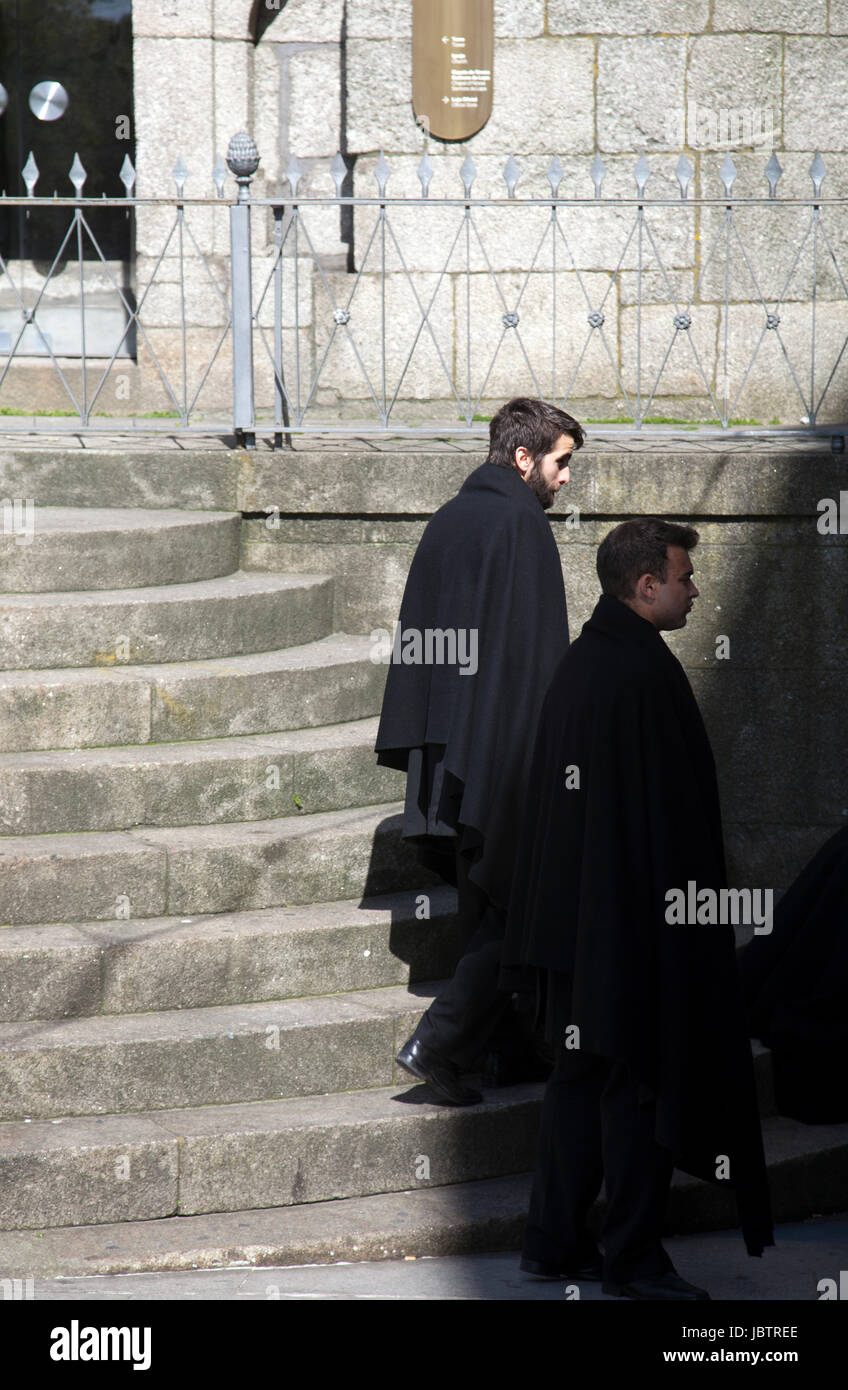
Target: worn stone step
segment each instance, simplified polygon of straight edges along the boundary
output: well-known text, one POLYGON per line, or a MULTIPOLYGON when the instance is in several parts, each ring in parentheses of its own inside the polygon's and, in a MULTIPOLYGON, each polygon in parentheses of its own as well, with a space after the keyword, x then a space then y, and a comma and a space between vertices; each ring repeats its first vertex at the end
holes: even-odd
MULTIPOLYGON (((534 1166, 542 1088, 539 1084, 484 1091, 484 1104, 458 1111, 433 1103, 425 1087, 405 1083, 397 1087, 251 1103, 0 1125, 0 1226, 6 1229, 132 1220, 312 1203, 413 1188, 420 1189, 526 1171, 534 1166)), ((813 1209, 840 1203, 839 1189, 824 1186, 835 1174, 834 1160, 848 1150, 848 1125, 808 1127, 772 1118, 764 1124, 768 1151, 817 1170, 807 1198, 813 1209)), ((678 1173, 673 1202, 676 1217, 690 1230, 733 1221, 723 1191, 700 1185, 697 1206, 692 1201, 693 1182, 678 1173)))
POLYGON ((0 932, 0 1022, 209 1007, 413 983, 451 976, 465 940, 456 915, 456 890, 443 885, 427 889, 425 904, 417 889, 378 897, 221 915, 7 928, 0 932))
POLYGON ((332 579, 314 575, 264 575, 239 571, 224 577, 189 583, 107 591, 0 595, 0 663, 6 670, 106 666, 122 663, 183 661, 269 650, 301 644, 329 635, 332 625, 332 579))
POLYGON ((386 668, 370 660, 370 638, 335 634, 306 644, 273 651, 204 660, 158 664, 0 672, 0 753, 153 743, 304 728, 369 717, 379 712, 386 668))
POLYGON ((34 835, 117 830, 143 826, 171 826, 252 821, 380 803, 403 794, 404 774, 377 765, 374 749, 379 720, 373 718, 314 729, 182 743, 65 751, 0 754, 0 835, 34 835))
MULTIPOLYGON (((361 1197, 248 1210, 26 1230, 0 1232, 0 1268, 6 1278, 47 1277, 223 1267, 236 1263, 262 1267, 461 1254, 520 1249, 532 1181, 528 1173, 361 1197)), ((788 1221, 845 1209, 844 1171, 848 1155, 848 1126, 809 1126, 774 1117, 763 1125, 774 1219, 788 1221)), ((666 1235, 703 1230, 737 1230, 733 1194, 675 1172, 667 1208, 666 1235)), ((598 1232, 604 1209, 603 1195, 593 1210, 592 1223, 598 1232)), ((455 1124, 459 1112, 450 1111, 449 1122, 455 1124)))
POLYGON ((239 568, 241 517, 237 512, 194 512, 174 509, 88 508, 29 506, 22 503, 11 511, 12 527, 0 530, 0 592, 17 593, 119 589, 200 581, 228 574, 239 568))
POLYGON ((154 1219, 163 1216, 287 1206, 447 1184, 526 1171, 534 1162, 541 1087, 527 1085, 488 1092, 482 1105, 455 1112, 409 1091, 392 1087, 330 1095, 139 1114, 0 1125, 0 1228, 7 1229, 154 1219))
POLYGON ((423 873, 411 847, 401 840, 399 806, 389 805, 227 825, 173 827, 47 836, 0 837, 0 925, 101 921, 239 911, 392 892, 437 881, 423 873))
MULTIPOLYGON (((440 985, 436 981, 243 1004, 50 1020, 33 1020, 0 1024, 0 1115, 5 1119, 49 1119, 69 1115, 93 1115, 272 1099, 389 1085, 407 1076, 393 1059, 440 985)), ((754 1059, 765 1109, 769 1104, 770 1055, 758 1045, 754 1059)))
POLYGON ((438 986, 424 983, 410 988, 393 986, 334 995, 240 1005, 0 1025, 0 1115, 5 1119, 48 1119, 70 1115, 92 1115, 243 1102, 385 1086, 406 1075, 393 1059, 438 986))

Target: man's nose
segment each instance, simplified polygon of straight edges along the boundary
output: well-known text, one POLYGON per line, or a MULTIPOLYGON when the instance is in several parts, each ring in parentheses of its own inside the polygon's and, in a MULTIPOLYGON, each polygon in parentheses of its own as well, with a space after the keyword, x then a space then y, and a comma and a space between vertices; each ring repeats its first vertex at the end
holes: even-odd
POLYGON ((690 582, 690 594, 693 599, 699 596, 699 591, 696 587, 693 582, 690 582))
POLYGON ((562 476, 563 474, 562 481, 566 484, 570 482, 570 468, 566 465, 563 470, 561 470, 562 476))

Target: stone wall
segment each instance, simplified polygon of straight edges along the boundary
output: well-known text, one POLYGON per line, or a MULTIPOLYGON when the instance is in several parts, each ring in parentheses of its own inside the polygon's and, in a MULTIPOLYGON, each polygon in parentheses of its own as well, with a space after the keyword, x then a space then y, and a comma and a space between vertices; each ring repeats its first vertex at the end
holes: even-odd
MULTIPOLYGON (((388 331, 386 391, 397 398, 394 418, 418 424, 436 399, 444 422, 490 409, 502 395, 522 390, 569 398, 575 411, 595 419, 629 419, 632 413, 698 421, 726 411, 733 419, 798 424, 827 389, 818 419, 843 420, 848 396, 848 354, 842 354, 848 263, 846 206, 824 206, 813 236, 812 213, 784 201, 812 195, 809 167, 818 148, 825 164, 824 196, 846 195, 848 2, 735 0, 495 0, 494 102, 489 122, 461 147, 430 138, 412 113, 412 0, 133 0, 138 194, 172 193, 171 171, 179 154, 188 168, 186 196, 212 195, 211 167, 238 129, 252 131, 262 158, 252 189, 257 196, 289 195, 288 161, 299 158, 303 198, 333 195, 329 161, 340 150, 350 171, 343 191, 373 198, 379 151, 392 167, 387 193, 409 205, 389 207, 385 268, 377 208, 303 207, 298 255, 299 359, 304 401, 332 334, 333 340, 313 397, 312 419, 378 421, 383 367, 376 327, 385 308, 388 331), (560 198, 593 198, 590 165, 598 152, 606 165, 603 197, 633 198, 636 159, 645 153, 652 168, 645 196, 674 199, 673 208, 649 208, 640 232, 634 206, 560 208, 554 235, 549 207, 517 205, 552 195, 546 172, 554 154, 561 160, 560 198), (467 153, 477 166, 472 198, 505 197, 504 164, 514 154, 520 170, 516 201, 505 209, 474 208, 466 247, 462 207, 446 209, 440 200, 464 196, 459 170, 467 153), (737 207, 728 229, 719 167, 728 152, 738 168, 733 197, 767 196, 764 168, 773 148, 783 168, 776 206, 737 207), (715 197, 713 207, 682 205, 675 170, 682 151, 693 166, 689 196, 715 197), (810 370, 813 255, 818 272, 815 381, 810 370), (416 170, 426 152, 434 169, 425 207, 416 170), (339 330, 333 311, 348 306, 351 319, 339 330), (604 324, 591 328, 587 316, 602 309, 604 324), (675 315, 688 308, 690 324, 675 327, 675 315), (519 324, 505 328, 503 315, 518 312, 519 324)), ((224 290, 229 277, 227 217, 188 207, 185 219, 210 268, 201 267, 192 244, 187 302, 196 388, 227 318, 208 275, 224 290)), ((123 390, 124 410, 168 407, 150 352, 175 365, 180 353, 176 240, 171 239, 145 310, 150 337, 123 390)), ((164 208, 138 212, 137 281, 142 291, 155 269, 174 217, 164 208)), ((275 256, 271 213, 258 209, 253 220, 254 290, 257 302, 275 256)), ((207 415, 228 399, 231 363, 226 342, 198 403, 207 415)), ((270 357, 257 341, 258 399, 265 410, 273 403, 270 357)), ((283 332, 287 384, 294 374, 294 314, 283 332)))
MULTIPOLYGON (((644 152, 652 165, 647 196, 680 198, 674 167, 684 149, 693 168, 690 194, 722 197, 718 168, 729 149, 738 169, 734 195, 765 195, 764 165, 774 147, 785 170, 780 195, 810 196, 808 168, 818 147, 828 168, 825 193, 845 193, 847 106, 840 96, 848 42, 848 6, 820 0, 798 6, 705 0, 603 3, 568 0, 495 0, 494 104, 489 122, 461 148, 428 137, 411 110, 412 5, 405 0, 199 0, 136 0, 134 11, 140 190, 158 192, 177 144, 200 183, 235 129, 247 126, 263 156, 255 193, 289 192, 285 172, 292 154, 302 163, 301 194, 331 195, 329 159, 341 149, 352 173, 345 191, 374 197, 376 156, 383 150, 391 167, 388 195, 420 200, 417 166, 425 150, 434 168, 430 199, 462 196, 459 168, 469 152, 477 168, 474 197, 504 197, 503 165, 512 153, 521 167, 517 198, 551 196, 545 169, 555 153, 563 164, 560 197, 592 197, 589 163, 597 150, 607 166, 604 196, 633 197, 635 160, 644 152)), ((636 209, 584 209, 562 214, 553 325, 553 243, 546 209, 475 210, 470 259, 465 259, 461 209, 391 208, 385 277, 379 236, 367 255, 378 212, 358 207, 351 226, 335 209, 304 208, 298 279, 306 310, 299 346, 305 400, 315 367, 331 344, 313 398, 312 419, 378 420, 383 365, 375 326, 384 310, 389 328, 385 387, 396 419, 419 423, 437 399, 445 422, 476 411, 487 415, 498 398, 517 389, 569 397, 575 410, 596 419, 628 418, 633 411, 659 418, 708 419, 725 410, 734 419, 798 424, 830 381, 819 419, 843 419, 848 391, 848 360, 838 361, 843 339, 848 232, 842 208, 824 209, 824 226, 844 276, 841 280, 820 237, 815 393, 810 390, 811 235, 791 276, 794 254, 810 225, 810 210, 749 208, 737 212, 725 305, 725 208, 649 210, 642 237, 641 312, 637 309, 638 234, 624 251, 636 209), (604 324, 593 331, 586 318, 603 305, 604 324), (341 305, 351 319, 339 332, 332 315, 341 305), (780 297, 779 331, 764 328, 780 297), (690 327, 675 328, 674 315, 689 307, 690 327), (520 323, 504 331, 503 315, 518 308, 520 323), (352 267, 361 274, 351 305, 352 267)), ((255 277, 261 282, 273 253, 269 216, 254 220, 255 277)), ((226 228, 221 220, 197 239, 226 276, 226 228)), ((139 226, 139 273, 142 277, 161 240, 158 218, 139 226)), ((260 404, 271 407, 272 383, 267 354, 260 352, 260 404)), ((283 334, 287 383, 294 373, 294 329, 283 334)), ((230 362, 223 356, 212 392, 224 390, 230 362)))
MULTIPOLYGON (((737 883, 784 888, 812 854, 848 818, 848 750, 844 735, 844 692, 848 646, 848 505, 844 463, 836 456, 805 450, 688 451, 681 447, 625 453, 596 444, 577 455, 565 501, 561 496, 550 516, 562 558, 572 638, 590 615, 599 594, 594 558, 601 539, 619 521, 635 515, 663 515, 695 524, 702 538, 692 557, 700 597, 685 629, 666 638, 686 668, 702 707, 719 769, 731 875, 737 883), (822 533, 820 501, 840 497, 845 501, 842 533, 822 533)), ((243 562, 250 568, 336 575, 335 627, 360 634, 393 627, 412 556, 427 519, 482 458, 471 455, 294 455, 256 454, 240 489, 240 505, 253 519, 244 521, 243 562)), ((681 787, 681 816, 685 815, 688 791, 681 787)))

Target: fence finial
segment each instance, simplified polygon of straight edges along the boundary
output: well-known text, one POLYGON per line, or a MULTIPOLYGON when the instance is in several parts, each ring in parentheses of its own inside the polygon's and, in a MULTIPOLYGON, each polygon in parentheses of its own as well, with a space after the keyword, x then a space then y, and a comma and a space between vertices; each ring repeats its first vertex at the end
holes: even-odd
POLYGON ((770 191, 769 195, 771 199, 775 198, 777 184, 781 176, 783 171, 775 152, 773 151, 765 168, 765 175, 768 182, 770 191))
POLYGON ((466 196, 470 198, 472 185, 476 177, 476 168, 469 152, 467 153, 460 170, 460 176, 466 191, 466 196))
POLYGON ((601 193, 601 189, 606 173, 606 169, 600 154, 596 152, 590 167, 590 173, 595 190, 595 197, 600 199, 601 193))
POLYGON ((434 175, 434 169, 431 161, 426 151, 425 151, 418 166, 417 175, 421 185, 422 195, 426 199, 429 195, 429 187, 434 175))
POLYGON ((546 175, 551 187, 553 198, 557 197, 559 187, 562 181, 564 174, 563 167, 558 155, 555 154, 552 158, 547 170, 546 175))
POLYGON ((515 195, 515 189, 520 176, 520 169, 512 153, 510 155, 504 169, 503 174, 504 179, 507 185, 508 195, 509 199, 514 199, 515 195))
POLYGON ((250 182, 259 165, 260 159, 257 148, 252 138, 247 132, 242 131, 235 134, 229 142, 226 158, 227 165, 236 179, 238 186, 238 201, 246 201, 249 196, 249 188, 250 182))
POLYGON ((172 175, 176 185, 178 198, 182 197, 184 185, 188 174, 188 170, 181 155, 172 171, 172 175))
POLYGON ((814 196, 818 198, 821 194, 822 183, 827 171, 820 154, 817 150, 808 172, 813 182, 814 192, 814 196))
POLYGON ((218 154, 214 163, 212 173, 213 181, 217 189, 217 196, 220 198, 224 196, 224 191, 227 173, 227 167, 221 155, 218 154))
POLYGON ((78 154, 75 152, 74 159, 69 172, 69 177, 75 188, 78 197, 82 197, 82 191, 87 178, 87 174, 78 154))
POLYGON ((22 174, 27 190, 27 197, 34 197, 34 190, 38 180, 40 173, 33 154, 30 150, 28 158, 22 170, 22 174))
POLYGON ((125 188, 125 197, 131 198, 136 179, 136 172, 129 156, 125 154, 119 173, 120 178, 125 188))
POLYGON ((337 152, 331 162, 330 169, 331 175, 335 184, 337 197, 341 196, 342 186, 347 175, 347 166, 341 152, 337 152))
POLYGON ((643 195, 644 189, 651 172, 650 167, 643 152, 640 156, 634 170, 634 176, 639 196, 643 195))
POLYGON ((296 155, 292 154, 289 160, 286 171, 286 177, 289 183, 293 198, 297 196, 297 191, 298 185, 303 173, 300 163, 296 155))
POLYGON ((688 188, 691 181, 694 170, 692 165, 685 153, 681 153, 676 167, 675 174, 681 190, 681 197, 684 201, 687 197, 688 188))
POLYGON ((732 187, 737 175, 737 170, 733 160, 729 153, 726 154, 719 171, 719 176, 724 186, 726 194, 729 198, 732 187))
POLYGON ((378 161, 375 168, 375 178, 377 182, 380 197, 384 197, 388 180, 391 175, 391 169, 386 159, 383 151, 381 149, 378 161))

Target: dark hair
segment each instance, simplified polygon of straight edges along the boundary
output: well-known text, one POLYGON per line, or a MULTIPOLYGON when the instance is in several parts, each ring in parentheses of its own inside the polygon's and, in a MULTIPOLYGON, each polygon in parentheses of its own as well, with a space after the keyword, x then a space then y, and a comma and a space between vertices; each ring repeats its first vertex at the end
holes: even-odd
POLYGON ((575 451, 584 443, 584 432, 580 424, 570 415, 553 405, 538 399, 518 397, 511 400, 501 407, 490 422, 490 443, 487 461, 505 467, 515 467, 515 452, 520 446, 526 448, 537 464, 553 450, 560 435, 568 435, 573 439, 575 451))
POLYGON ((691 526, 672 523, 653 517, 626 520, 614 528, 602 541, 597 552, 596 565, 603 593, 622 600, 634 597, 637 580, 644 574, 650 574, 665 582, 667 571, 667 546, 680 546, 688 552, 696 547, 700 534, 691 526))

